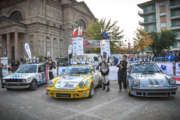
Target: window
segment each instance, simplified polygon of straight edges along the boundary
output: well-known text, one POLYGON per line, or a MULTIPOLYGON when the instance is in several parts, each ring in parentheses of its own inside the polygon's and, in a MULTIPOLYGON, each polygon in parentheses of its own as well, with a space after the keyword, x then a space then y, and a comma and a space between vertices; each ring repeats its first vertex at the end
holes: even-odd
POLYGON ((9 18, 13 20, 18 21, 18 22, 23 20, 23 18, 21 12, 17 11, 14 11, 10 16, 9 18))
POLYGON ((84 20, 80 19, 78 22, 78 26, 83 27, 81 28, 86 29, 86 24, 84 20))

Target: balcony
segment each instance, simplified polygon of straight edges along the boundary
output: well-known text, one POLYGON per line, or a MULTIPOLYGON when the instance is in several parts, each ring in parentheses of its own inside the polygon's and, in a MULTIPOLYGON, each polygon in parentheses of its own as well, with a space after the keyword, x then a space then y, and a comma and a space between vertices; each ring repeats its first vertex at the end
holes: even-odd
POLYGON ((177 2, 171 2, 170 8, 173 9, 175 9, 180 8, 180 1, 175 1, 177 2))
POLYGON ((176 26, 172 26, 171 29, 172 30, 180 30, 180 25, 176 26))
POLYGON ((154 19, 146 21, 139 21, 139 24, 143 26, 145 25, 152 24, 156 23, 156 20, 154 19))
POLYGON ((151 10, 146 12, 138 11, 139 16, 141 16, 141 17, 153 14, 155 14, 155 10, 151 10))
POLYGON ((180 15, 175 15, 177 16, 171 16, 172 21, 173 20, 180 19, 180 15))

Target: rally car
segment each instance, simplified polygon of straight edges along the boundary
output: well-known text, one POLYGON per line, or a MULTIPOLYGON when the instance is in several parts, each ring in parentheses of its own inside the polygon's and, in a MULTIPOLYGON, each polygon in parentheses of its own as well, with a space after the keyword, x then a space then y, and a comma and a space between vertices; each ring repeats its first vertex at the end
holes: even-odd
POLYGON ((176 82, 173 78, 172 76, 169 76, 163 73, 159 67, 154 63, 146 63, 142 64, 135 64, 131 65, 128 69, 127 78, 128 88, 128 92, 130 96, 135 96, 154 97, 166 97, 175 96, 176 94, 177 87, 176 86, 176 82))
POLYGON ((80 98, 93 97, 94 95, 94 89, 99 86, 101 86, 102 81, 101 76, 101 75, 98 71, 94 71, 91 66, 86 65, 82 65, 78 66, 79 65, 72 65, 74 66, 67 67, 64 73, 50 81, 49 81, 47 89, 47 94, 52 97, 55 98, 71 98, 69 99, 76 98, 80 98))
POLYGON ((45 73, 46 71, 46 67, 45 63, 42 63, 38 64, 26 64, 20 65, 16 72, 7 76, 3 78, 3 83, 7 89, 7 90, 14 89, 20 89, 29 88, 33 90, 37 89, 38 85, 40 85, 46 83, 46 77, 45 73))

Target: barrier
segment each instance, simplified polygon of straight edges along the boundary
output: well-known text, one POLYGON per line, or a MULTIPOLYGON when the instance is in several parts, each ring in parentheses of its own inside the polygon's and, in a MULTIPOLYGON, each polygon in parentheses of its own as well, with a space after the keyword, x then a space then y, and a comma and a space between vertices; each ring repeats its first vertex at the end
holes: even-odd
POLYGON ((109 68, 109 72, 108 79, 111 80, 118 80, 118 67, 114 66, 110 66, 109 68))
POLYGON ((173 67, 173 63, 169 62, 166 62, 162 63, 157 63, 157 64, 161 69, 164 73, 172 76, 174 75, 173 67))

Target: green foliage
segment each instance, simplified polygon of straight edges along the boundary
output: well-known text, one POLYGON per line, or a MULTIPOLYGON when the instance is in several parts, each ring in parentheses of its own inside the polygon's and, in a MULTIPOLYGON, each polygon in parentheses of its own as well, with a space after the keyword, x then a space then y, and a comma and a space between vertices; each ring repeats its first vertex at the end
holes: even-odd
POLYGON ((112 23, 111 19, 108 20, 104 19, 100 19, 102 20, 97 20, 93 23, 90 25, 89 26, 87 30, 88 34, 88 38, 89 37, 94 40, 103 40, 102 33, 102 32, 106 32, 108 35, 111 41, 110 44, 111 44, 111 48, 112 52, 118 47, 120 47, 121 41, 121 40, 123 37, 123 30, 120 30, 120 27, 116 24, 118 23, 117 21, 113 22, 112 23))
POLYGON ((177 35, 173 34, 173 32, 169 30, 163 30, 160 32, 154 32, 150 33, 151 38, 152 40, 152 44, 150 46, 152 49, 155 56, 157 56, 161 54, 164 49, 170 49, 170 45, 171 47, 176 40, 176 36, 177 35))

